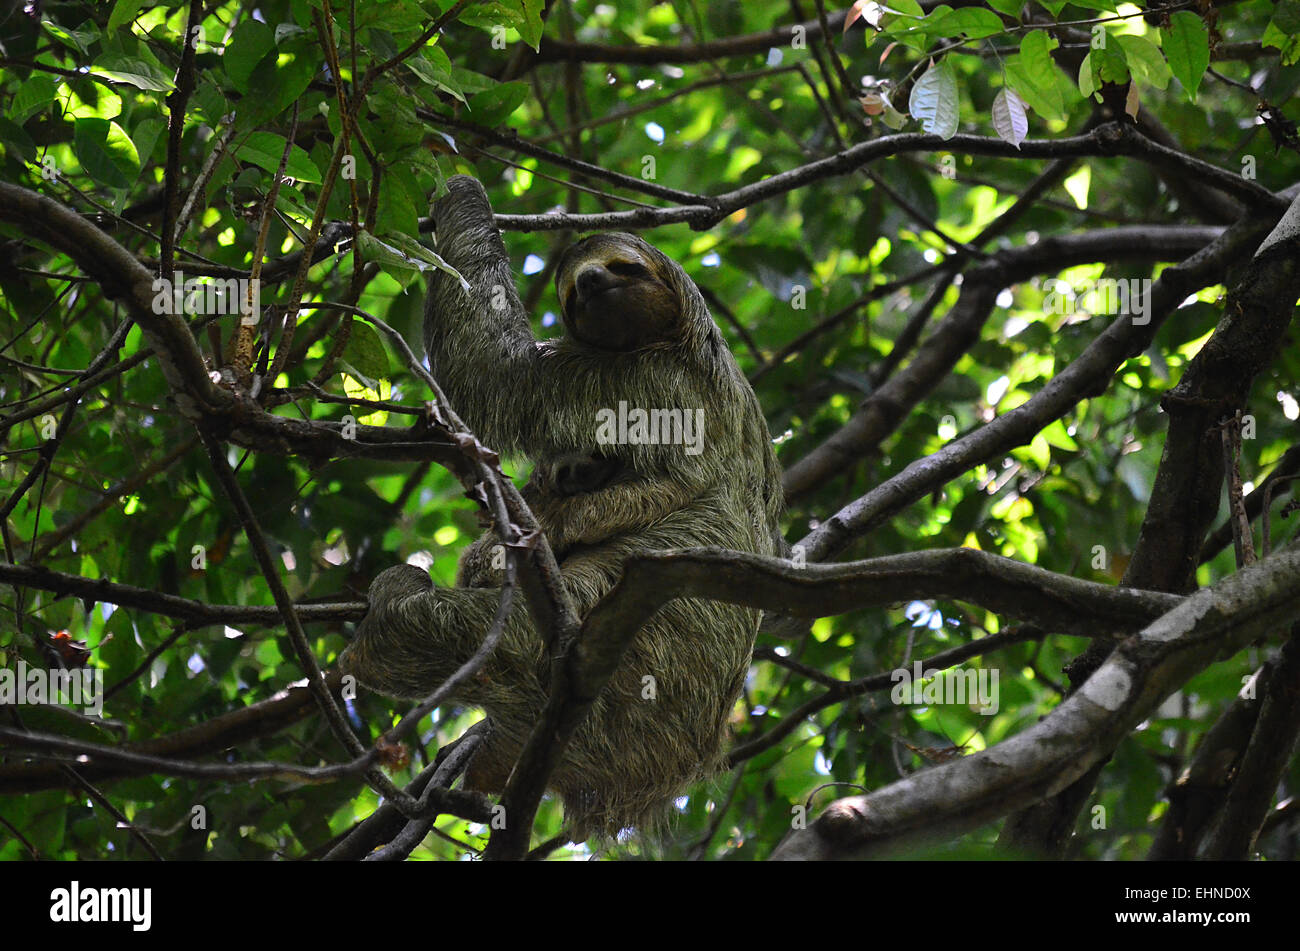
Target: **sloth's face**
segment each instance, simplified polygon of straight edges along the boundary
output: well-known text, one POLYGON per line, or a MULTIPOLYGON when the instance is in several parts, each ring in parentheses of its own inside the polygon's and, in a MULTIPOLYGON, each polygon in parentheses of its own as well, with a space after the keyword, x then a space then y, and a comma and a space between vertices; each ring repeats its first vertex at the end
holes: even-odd
POLYGON ((579 341, 601 349, 626 352, 673 340, 679 329, 681 304, 676 293, 660 276, 661 264, 642 240, 626 233, 595 234, 570 247, 564 254, 557 270, 556 285, 567 333, 579 341))

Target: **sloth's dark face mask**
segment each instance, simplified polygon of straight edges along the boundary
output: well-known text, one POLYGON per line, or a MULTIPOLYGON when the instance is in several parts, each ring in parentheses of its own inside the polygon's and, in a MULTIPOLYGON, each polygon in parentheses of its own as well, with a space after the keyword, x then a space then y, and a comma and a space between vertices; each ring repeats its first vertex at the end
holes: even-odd
POLYGON ((587 345, 611 351, 627 352, 672 341, 679 331, 681 303, 675 290, 664 281, 661 274, 662 265, 649 245, 632 235, 614 233, 593 235, 570 247, 564 254, 557 270, 556 287, 562 306, 564 324, 569 335, 587 345))

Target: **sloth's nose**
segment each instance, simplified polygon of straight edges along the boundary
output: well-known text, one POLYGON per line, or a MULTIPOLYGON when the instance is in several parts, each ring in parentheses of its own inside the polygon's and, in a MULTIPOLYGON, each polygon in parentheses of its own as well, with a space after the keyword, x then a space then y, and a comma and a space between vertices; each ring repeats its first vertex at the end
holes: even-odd
POLYGON ((581 299, 586 300, 618 285, 618 278, 601 265, 591 265, 580 271, 575 280, 575 284, 581 299))

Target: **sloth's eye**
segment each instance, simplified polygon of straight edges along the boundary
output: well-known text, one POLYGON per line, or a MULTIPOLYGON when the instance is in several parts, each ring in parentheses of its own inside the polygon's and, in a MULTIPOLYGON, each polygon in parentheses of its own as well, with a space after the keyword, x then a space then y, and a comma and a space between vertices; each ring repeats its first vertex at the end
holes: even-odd
POLYGON ((647 269, 639 263, 627 261, 614 261, 606 263, 606 269, 616 275, 624 277, 640 277, 648 275, 647 269))

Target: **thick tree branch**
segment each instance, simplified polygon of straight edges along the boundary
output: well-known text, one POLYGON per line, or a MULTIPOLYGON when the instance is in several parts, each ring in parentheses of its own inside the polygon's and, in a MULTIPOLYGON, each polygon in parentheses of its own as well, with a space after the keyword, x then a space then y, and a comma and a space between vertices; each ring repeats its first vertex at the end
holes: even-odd
MULTIPOLYGON (((1178 384, 1160 401, 1170 420, 1163 451, 1140 536, 1125 575, 1126 582, 1148 588, 1179 592, 1191 590, 1202 544, 1218 509, 1224 470, 1222 452, 1217 428, 1224 418, 1245 409, 1255 376, 1276 359, 1300 294, 1300 234, 1294 233, 1256 255, 1231 290, 1223 315, 1211 338, 1192 359, 1178 384)), ((1300 210, 1300 196, 1294 206, 1300 210)))
POLYGON ((700 597, 807 618, 832 616, 871 606, 881 606, 916 599, 963 600, 1049 630, 1089 637, 1106 630, 1134 632, 1178 604, 1178 596, 1110 586, 1065 576, 993 554, 965 548, 931 550, 830 565, 797 565, 786 560, 716 549, 706 548, 644 553, 628 560, 620 583, 592 610, 587 623, 593 629, 634 632, 663 604, 675 598, 700 597))
MULTIPOLYGON (((56 571, 44 567, 0 563, 0 583, 49 591, 59 595, 76 597, 90 603, 101 602, 146 611, 184 621, 192 628, 212 624, 236 626, 246 624, 273 625, 281 623, 279 609, 275 607, 211 604, 149 589, 126 585, 99 578, 94 579, 56 571)), ((336 621, 357 621, 365 614, 365 602, 339 602, 331 604, 295 604, 295 610, 304 622, 336 621)))
POLYGON ((919 773, 870 794, 842 799, 830 805, 809 828, 789 834, 772 856, 777 859, 865 858, 893 853, 973 830, 1007 813, 1060 792, 1110 754, 1116 744, 1189 679, 1221 657, 1233 654, 1256 638, 1294 622, 1300 615, 1300 600, 1293 595, 1300 583, 1300 546, 1292 546, 1192 596, 1122 644, 1081 688, 1038 724, 990 749, 919 773))

